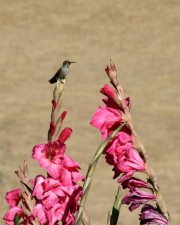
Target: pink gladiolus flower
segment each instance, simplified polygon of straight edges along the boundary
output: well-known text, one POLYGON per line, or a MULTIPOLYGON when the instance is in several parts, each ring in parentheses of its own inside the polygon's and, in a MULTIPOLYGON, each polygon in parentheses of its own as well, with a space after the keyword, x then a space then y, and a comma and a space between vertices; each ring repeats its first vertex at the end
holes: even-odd
MULTIPOLYGON (((115 136, 109 143, 104 150, 103 153, 104 154, 106 155, 106 161, 111 165, 117 164, 118 162, 117 157, 118 159, 119 154, 121 154, 123 150, 127 149, 131 147, 133 147, 132 139, 128 131, 125 126, 120 132, 118 132, 115 136)), ((111 133, 110 131, 109 136, 111 133)))
POLYGON ((121 114, 119 110, 108 107, 100 106, 98 110, 95 112, 91 121, 91 125, 95 127, 99 128, 102 134, 102 137, 104 140, 107 139, 108 135, 108 130, 112 128, 113 126, 117 124, 117 128, 119 126, 122 119, 122 118, 121 114))
POLYGON ((18 205, 19 201, 22 199, 21 194, 21 188, 18 188, 18 189, 10 191, 11 192, 6 193, 5 199, 6 197, 6 202, 9 203, 10 207, 11 208, 18 205))
POLYGON ((61 182, 62 180, 63 185, 72 185, 72 181, 73 179, 76 183, 79 179, 80 180, 85 178, 79 173, 78 169, 81 169, 78 163, 77 163, 67 155, 65 156, 64 154, 66 146, 66 145, 58 141, 54 141, 56 142, 50 142, 47 144, 43 144, 37 145, 33 148, 33 152, 32 157, 33 158, 38 161, 40 166, 46 169, 49 174, 55 179, 60 179, 61 182))
POLYGON ((122 185, 123 189, 129 188, 132 192, 134 191, 136 187, 141 188, 147 188, 147 183, 146 183, 139 179, 132 177, 131 178, 126 180, 122 182, 122 185))
POLYGON ((19 218, 23 217, 23 211, 21 207, 13 206, 15 207, 10 208, 3 218, 6 222, 6 224, 10 225, 14 225, 14 219, 16 212, 19 216, 19 218))
POLYGON ((42 168, 45 168, 50 175, 55 179, 56 179, 60 176, 62 169, 62 159, 64 158, 64 154, 66 147, 66 145, 58 141, 54 141, 56 142, 50 142, 46 144, 40 144, 35 146, 32 151, 32 158, 36 160, 42 168))
POLYGON ((144 162, 137 152, 131 148, 123 150, 121 154, 119 154, 118 159, 118 163, 115 165, 114 170, 115 172, 114 179, 120 175, 121 173, 125 173, 124 174, 118 181, 120 183, 124 180, 126 180, 132 177, 135 171, 136 172, 141 172, 145 171, 145 164, 144 162))
POLYGON ((72 186, 63 186, 62 183, 57 180, 50 178, 45 179, 43 176, 37 176, 35 179, 34 185, 34 189, 32 195, 33 196, 35 196, 40 200, 31 213, 31 216, 38 217, 38 221, 41 223, 54 224, 57 220, 61 220, 63 222, 67 222, 68 218, 72 217, 74 222, 74 215, 71 216, 70 214, 74 214, 77 210, 78 206, 78 202, 79 198, 82 194, 82 187, 75 183, 74 182, 72 186))
POLYGON ((139 220, 141 221, 140 224, 140 225, 151 224, 155 224, 168 225, 168 221, 161 215, 158 213, 154 207, 148 204, 145 204, 142 209, 141 212, 139 220))
POLYGON ((124 196, 122 200, 122 204, 126 204, 127 205, 131 204, 131 206, 129 208, 130 211, 132 211, 139 207, 140 205, 145 203, 150 200, 156 200, 156 197, 153 195, 146 192, 135 189, 134 191, 124 196))

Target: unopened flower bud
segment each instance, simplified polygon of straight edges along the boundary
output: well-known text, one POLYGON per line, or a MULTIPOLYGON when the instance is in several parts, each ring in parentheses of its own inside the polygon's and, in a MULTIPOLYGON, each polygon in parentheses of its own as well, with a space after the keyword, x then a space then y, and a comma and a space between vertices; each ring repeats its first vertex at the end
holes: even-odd
POLYGON ((24 177, 27 178, 28 174, 28 169, 26 159, 24 162, 24 169, 23 174, 24 172, 24 177))
POLYGON ((113 59, 110 59, 110 63, 111 69, 114 73, 117 78, 117 72, 116 67, 113 61, 111 60, 113 59))

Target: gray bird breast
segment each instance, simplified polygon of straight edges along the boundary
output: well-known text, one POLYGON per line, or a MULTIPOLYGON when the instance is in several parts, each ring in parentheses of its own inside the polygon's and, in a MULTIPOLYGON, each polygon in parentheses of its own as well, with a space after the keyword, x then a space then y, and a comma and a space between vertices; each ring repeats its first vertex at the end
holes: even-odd
POLYGON ((62 68, 61 77, 61 79, 65 78, 67 75, 69 71, 69 68, 62 68))

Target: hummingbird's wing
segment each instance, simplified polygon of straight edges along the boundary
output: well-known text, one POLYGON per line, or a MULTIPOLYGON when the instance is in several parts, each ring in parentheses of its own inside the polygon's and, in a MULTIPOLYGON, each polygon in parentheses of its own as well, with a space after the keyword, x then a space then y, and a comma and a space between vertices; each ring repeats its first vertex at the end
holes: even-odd
POLYGON ((58 81, 56 80, 60 78, 60 76, 62 69, 60 68, 53 77, 49 80, 50 84, 55 83, 58 81))

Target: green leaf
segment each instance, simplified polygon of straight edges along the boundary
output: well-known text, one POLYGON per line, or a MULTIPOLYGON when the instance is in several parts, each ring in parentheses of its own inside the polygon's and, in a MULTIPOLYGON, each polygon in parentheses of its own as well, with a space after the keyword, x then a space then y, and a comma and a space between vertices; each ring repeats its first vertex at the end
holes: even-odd
POLYGON ((113 204, 112 212, 110 220, 110 225, 116 225, 118 221, 119 213, 121 205, 122 197, 121 189, 119 186, 118 190, 117 195, 115 199, 114 206, 113 204))
POLYGON ((14 225, 21 225, 18 213, 16 213, 14 219, 14 225))
POLYGON ((24 185, 25 185, 29 192, 32 194, 33 191, 30 189, 28 185, 21 181, 20 182, 24 185))
MULTIPOLYGON (((20 182, 24 185, 25 185, 29 192, 32 194, 33 191, 30 189, 28 185, 21 181, 20 182)), ((37 203, 39 202, 39 200, 35 195, 34 197, 37 203)))

